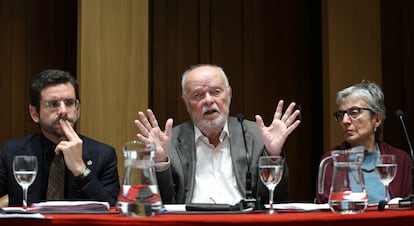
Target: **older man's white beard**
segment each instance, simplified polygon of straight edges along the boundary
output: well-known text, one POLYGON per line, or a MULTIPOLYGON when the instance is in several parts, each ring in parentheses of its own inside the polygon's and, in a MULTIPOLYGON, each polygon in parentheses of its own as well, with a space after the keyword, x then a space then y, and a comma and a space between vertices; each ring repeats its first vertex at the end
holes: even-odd
POLYGON ((228 109, 227 111, 223 113, 219 110, 218 106, 214 104, 214 105, 208 108, 207 107, 203 107, 202 112, 203 115, 208 111, 214 110, 215 111, 219 114, 218 117, 212 120, 208 120, 202 119, 198 121, 196 121, 192 114, 191 116, 193 120, 193 121, 198 128, 202 131, 214 130, 221 129, 223 128, 226 122, 228 115, 228 109))
POLYGON ((227 117, 226 115, 222 114, 220 114, 219 117, 213 120, 200 120, 199 122, 195 122, 196 126, 202 131, 205 131, 213 129, 221 129, 224 127, 227 117))

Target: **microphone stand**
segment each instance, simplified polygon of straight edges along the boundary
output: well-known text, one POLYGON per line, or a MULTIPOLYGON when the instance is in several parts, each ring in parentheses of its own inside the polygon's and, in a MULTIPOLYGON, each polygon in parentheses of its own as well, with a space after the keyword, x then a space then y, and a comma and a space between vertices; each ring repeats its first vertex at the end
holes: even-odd
POLYGON ((409 147, 411 159, 413 160, 413 164, 414 163, 414 159, 413 156, 414 158, 413 150, 410 139, 409 138, 407 130, 403 119, 404 113, 403 114, 402 110, 397 110, 396 113, 397 117, 400 119, 403 129, 407 142, 409 147))
POLYGON ((407 141, 410 153, 409 152, 412 162, 412 166, 411 170, 412 178, 412 183, 414 186, 414 160, 413 147, 412 147, 410 139, 403 119, 404 114, 402 110, 398 109, 396 112, 396 115, 399 119, 402 125, 404 134, 405 134, 406 141, 407 141))

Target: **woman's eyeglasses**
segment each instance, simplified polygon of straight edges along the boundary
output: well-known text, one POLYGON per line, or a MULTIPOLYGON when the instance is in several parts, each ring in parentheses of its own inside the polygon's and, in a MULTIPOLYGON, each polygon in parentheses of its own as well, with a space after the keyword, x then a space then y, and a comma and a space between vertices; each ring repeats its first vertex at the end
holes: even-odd
POLYGON ((356 107, 352 107, 346 110, 341 110, 334 112, 334 117, 336 121, 342 121, 345 114, 346 113, 350 118, 355 119, 361 114, 363 110, 372 111, 370 112, 375 113, 372 109, 368 108, 356 107))

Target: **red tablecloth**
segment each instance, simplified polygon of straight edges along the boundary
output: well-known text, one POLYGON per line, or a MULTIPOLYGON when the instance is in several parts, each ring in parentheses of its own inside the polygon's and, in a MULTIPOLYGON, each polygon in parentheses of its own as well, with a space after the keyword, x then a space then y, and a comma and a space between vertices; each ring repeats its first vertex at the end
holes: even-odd
POLYGON ((373 225, 377 226, 388 225, 414 225, 414 210, 387 210, 382 212, 371 210, 360 214, 350 215, 343 215, 337 214, 327 211, 322 212, 282 213, 271 215, 267 215, 263 213, 231 214, 163 214, 151 217, 140 218, 132 217, 125 217, 121 215, 112 213, 110 214, 45 214, 47 219, 0 219, 0 224, 11 225, 15 226, 22 225, 26 226, 37 225, 149 225, 153 226, 176 225, 222 225, 226 224, 249 225, 299 225, 303 226, 318 225, 340 225, 353 226, 364 225, 369 226, 373 225))

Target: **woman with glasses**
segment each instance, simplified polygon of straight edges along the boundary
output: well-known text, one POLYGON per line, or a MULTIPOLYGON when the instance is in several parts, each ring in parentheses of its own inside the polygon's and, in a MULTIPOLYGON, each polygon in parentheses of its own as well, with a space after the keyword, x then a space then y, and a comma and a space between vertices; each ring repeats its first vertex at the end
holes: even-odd
MULTIPOLYGON (((380 140, 381 129, 385 119, 385 114, 384 95, 380 88, 373 82, 363 81, 362 82, 341 90, 337 94, 336 102, 339 108, 334 114, 335 119, 341 127, 345 141, 340 145, 333 148, 322 156, 322 159, 331 155, 331 150, 343 150, 358 146, 363 146, 365 150, 362 166, 363 173, 367 192, 368 192, 369 204, 377 204, 384 199, 384 186, 379 180, 375 172, 375 157, 381 154, 395 154, 398 166, 396 176, 389 186, 388 194, 389 200, 396 197, 405 197, 411 194, 412 190, 412 179, 411 174, 412 162, 410 156, 404 151, 394 147, 380 140)), ((332 166, 327 166, 325 174, 324 191, 323 195, 316 192, 316 203, 326 203, 328 200, 332 176, 332 166)))

